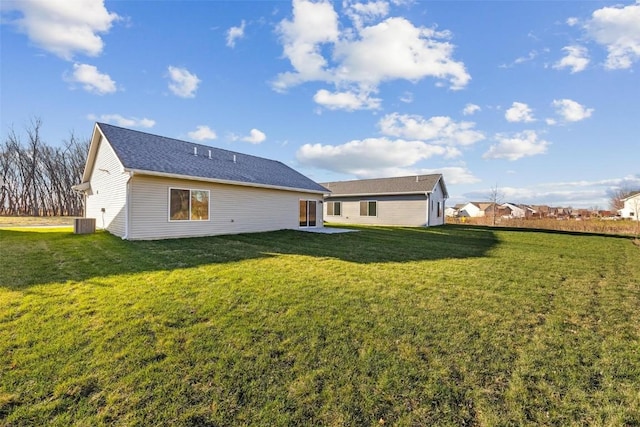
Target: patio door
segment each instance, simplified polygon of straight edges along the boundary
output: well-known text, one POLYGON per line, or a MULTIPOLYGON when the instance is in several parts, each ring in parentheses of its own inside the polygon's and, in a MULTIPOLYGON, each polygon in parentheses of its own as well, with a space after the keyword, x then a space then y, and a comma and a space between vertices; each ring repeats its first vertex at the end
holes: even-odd
POLYGON ((299 227, 316 227, 316 210, 317 202, 314 200, 299 200, 299 227))

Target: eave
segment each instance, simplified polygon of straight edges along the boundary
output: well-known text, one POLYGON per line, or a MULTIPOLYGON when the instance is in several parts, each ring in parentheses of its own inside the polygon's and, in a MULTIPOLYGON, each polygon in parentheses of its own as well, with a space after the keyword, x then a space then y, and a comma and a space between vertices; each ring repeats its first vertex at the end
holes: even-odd
POLYGON ((160 172, 144 170, 125 168, 125 172, 128 172, 137 175, 155 176, 160 177, 186 180, 206 182, 248 187, 271 189, 285 191, 310 193, 323 195, 327 193, 326 191, 290 187, 264 184, 244 182, 240 181, 226 180, 214 178, 201 177, 160 172))

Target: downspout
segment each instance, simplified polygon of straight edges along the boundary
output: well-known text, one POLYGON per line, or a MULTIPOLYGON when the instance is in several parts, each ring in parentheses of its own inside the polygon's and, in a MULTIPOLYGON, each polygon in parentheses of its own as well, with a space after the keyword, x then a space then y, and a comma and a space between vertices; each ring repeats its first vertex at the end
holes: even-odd
POLYGON ((125 213, 125 232, 122 238, 124 240, 128 240, 130 232, 130 223, 129 219, 131 206, 131 196, 130 198, 131 190, 131 180, 135 172, 129 171, 129 176, 126 182, 126 191, 125 206, 126 204, 125 213))

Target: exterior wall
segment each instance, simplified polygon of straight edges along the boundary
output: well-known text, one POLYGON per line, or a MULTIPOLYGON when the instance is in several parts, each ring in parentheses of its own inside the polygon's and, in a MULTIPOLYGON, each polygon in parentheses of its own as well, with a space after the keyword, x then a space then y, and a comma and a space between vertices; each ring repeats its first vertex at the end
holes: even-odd
POLYGON ((444 225, 445 221, 445 202, 444 193, 441 186, 440 181, 435 189, 430 193, 429 198, 429 207, 428 221, 427 226, 433 226, 444 225))
POLYGON ((640 193, 624 200, 624 205, 623 209, 619 210, 620 216, 623 218, 629 218, 640 222, 640 193))
POLYGON ((91 193, 86 196, 85 218, 96 218, 96 228, 105 229, 115 235, 122 237, 126 234, 126 188, 129 175, 124 169, 110 145, 101 138, 97 151, 90 179, 91 193))
MULTIPOLYGON (((427 225, 427 208, 428 200, 426 196, 414 195, 408 195, 406 196, 395 196, 347 197, 331 196, 325 199, 323 210, 325 220, 332 223, 341 224, 384 225, 411 226, 423 226, 427 225), (360 201, 377 201, 377 216, 373 217, 365 216, 360 216, 360 201), (339 200, 342 204, 342 211, 340 216, 326 216, 327 202, 334 202, 339 200)), ((444 206, 442 216, 442 221, 444 221, 444 206)))
MULTIPOLYGON (((318 194, 257 188, 189 180, 183 180, 142 175, 134 175, 131 180, 130 207, 130 220, 129 239, 157 239, 257 232, 299 228, 299 200, 322 200, 322 195, 318 194), (176 188, 196 190, 209 190, 209 221, 169 221, 169 188, 176 188)), ((322 205, 317 205, 317 226, 322 228, 322 205)))

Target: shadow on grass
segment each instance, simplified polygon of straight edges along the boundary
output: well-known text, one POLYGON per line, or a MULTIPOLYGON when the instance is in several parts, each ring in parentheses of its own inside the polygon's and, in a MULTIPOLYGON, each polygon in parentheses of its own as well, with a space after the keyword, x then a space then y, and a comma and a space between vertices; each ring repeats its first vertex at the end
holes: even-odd
POLYGON ((281 254, 340 259, 347 262, 366 263, 402 262, 454 258, 481 257, 498 243, 493 230, 452 225, 433 228, 356 227, 360 232, 327 235, 288 230, 260 233, 152 241, 125 241, 106 232, 84 235, 76 235, 67 231, 34 231, 0 230, 0 259, 4 260, 0 274, 0 287, 18 290, 31 285, 56 282, 81 281, 96 277, 152 271, 162 271, 277 256, 281 254))

